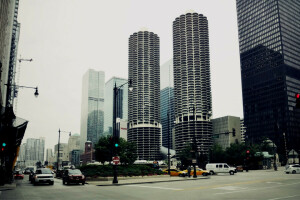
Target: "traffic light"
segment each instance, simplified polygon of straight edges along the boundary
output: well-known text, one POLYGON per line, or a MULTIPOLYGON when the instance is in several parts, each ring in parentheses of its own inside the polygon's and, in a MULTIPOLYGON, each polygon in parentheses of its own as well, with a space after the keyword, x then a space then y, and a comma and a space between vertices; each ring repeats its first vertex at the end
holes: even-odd
POLYGON ((234 127, 232 130, 232 134, 234 138, 236 135, 236 131, 234 127))
POLYGON ((118 147, 120 145, 117 143, 115 143, 115 147, 118 147))
POLYGON ((298 93, 295 94, 296 100, 296 108, 300 108, 300 94, 298 93))
POLYGON ((250 156, 250 150, 246 150, 246 159, 249 160, 250 156))

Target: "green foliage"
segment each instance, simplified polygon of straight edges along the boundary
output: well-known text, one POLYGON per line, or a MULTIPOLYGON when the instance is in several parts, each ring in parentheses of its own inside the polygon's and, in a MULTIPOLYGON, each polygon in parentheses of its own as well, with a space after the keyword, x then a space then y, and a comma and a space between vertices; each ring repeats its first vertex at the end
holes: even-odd
POLYGON ((104 137, 101 137, 98 142, 95 146, 95 152, 96 160, 104 164, 107 160, 107 162, 113 161, 112 160, 113 153, 112 155, 113 147, 116 152, 116 155, 120 156, 120 163, 124 165, 133 164, 134 162, 137 158, 136 149, 137 149, 135 144, 130 142, 128 142, 124 139, 123 138, 119 138, 119 145, 118 147, 114 147, 114 143, 112 136, 108 136, 104 137))
POLYGON ((214 163, 219 162, 225 162, 225 154, 226 154, 225 152, 220 145, 216 144, 214 144, 210 152, 210 162, 214 163))
POLYGON ((104 137, 100 137, 99 141, 98 142, 95 146, 95 154, 96 160, 104 164, 105 160, 106 161, 110 162, 112 158, 112 143, 111 136, 108 136, 104 137))
MULTIPOLYGON (((139 176, 159 174, 163 174, 163 172, 159 170, 146 165, 120 165, 116 168, 118 168, 118 176, 139 176)), ((113 176, 113 165, 86 165, 79 167, 79 168, 85 176, 90 177, 104 177, 113 176)))
POLYGON ((178 156, 180 161, 181 161, 181 164, 183 168, 187 168, 187 166, 191 165, 191 161, 193 157, 194 159, 195 153, 191 151, 193 150, 193 149, 191 144, 186 144, 185 148, 180 152, 179 152, 178 156))
POLYGON ((130 165, 134 163, 137 158, 137 148, 135 143, 128 142, 124 139, 122 138, 121 137, 119 141, 120 145, 120 147, 119 145, 120 150, 118 155, 120 156, 120 160, 121 164, 128 165, 130 165))

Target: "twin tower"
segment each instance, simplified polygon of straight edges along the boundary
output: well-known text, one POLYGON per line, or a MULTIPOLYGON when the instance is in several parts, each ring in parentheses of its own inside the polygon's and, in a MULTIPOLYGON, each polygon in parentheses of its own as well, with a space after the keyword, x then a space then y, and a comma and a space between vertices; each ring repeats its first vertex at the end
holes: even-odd
MULTIPOLYGON (((174 84, 175 126, 175 145, 177 153, 181 151, 187 144, 196 143, 197 151, 207 155, 212 143, 212 125, 211 118, 212 114, 210 70, 208 23, 207 18, 201 14, 195 13, 187 13, 177 18, 173 23, 173 50, 174 84)), ((131 35, 129 39, 129 59, 128 78, 132 81, 133 91, 128 93, 128 140, 137 144, 138 160, 155 160, 160 159, 161 131, 160 114, 160 52, 159 39, 158 35, 147 31, 141 31, 131 35)))

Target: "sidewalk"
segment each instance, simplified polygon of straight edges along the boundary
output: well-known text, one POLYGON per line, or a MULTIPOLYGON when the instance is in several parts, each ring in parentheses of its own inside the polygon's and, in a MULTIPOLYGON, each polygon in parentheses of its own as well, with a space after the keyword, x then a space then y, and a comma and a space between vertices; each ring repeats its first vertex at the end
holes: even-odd
POLYGON ((114 186, 123 185, 140 184, 144 184, 162 182, 166 182, 185 181, 194 181, 202 179, 207 179, 211 177, 209 176, 199 176, 196 178, 180 177, 165 175, 160 175, 156 176, 149 176, 125 177, 118 177, 118 182, 117 184, 113 184, 112 181, 113 181, 113 177, 108 177, 107 180, 87 180, 86 183, 91 185, 102 186, 114 186))
POLYGON ((2 186, 0 186, 0 191, 11 190, 15 189, 16 187, 16 183, 14 182, 15 183, 7 184, 6 184, 2 186))

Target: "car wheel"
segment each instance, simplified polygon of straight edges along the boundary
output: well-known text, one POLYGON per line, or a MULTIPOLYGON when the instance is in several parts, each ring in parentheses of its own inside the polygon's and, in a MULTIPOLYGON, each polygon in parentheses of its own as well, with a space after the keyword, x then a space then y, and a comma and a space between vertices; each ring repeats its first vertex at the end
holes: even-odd
POLYGON ((293 169, 292 174, 296 174, 296 171, 294 170, 293 169))
POLYGON ((204 176, 207 176, 207 174, 205 173, 201 174, 204 176))
POLYGON ((289 174, 289 172, 286 172, 286 174, 289 174))
POLYGON ((230 175, 234 175, 234 171, 230 171, 229 173, 230 175))
POLYGON ((67 181, 67 185, 70 185, 70 183, 71 182, 67 181))
POLYGON ((51 182, 48 184, 53 185, 54 185, 54 182, 51 182))
POLYGON ((214 171, 210 171, 210 174, 213 175, 215 174, 214 171))
POLYGON ((82 182, 82 185, 85 185, 85 182, 82 182))
POLYGON ((65 181, 64 180, 62 181, 63 185, 65 185, 65 181))

